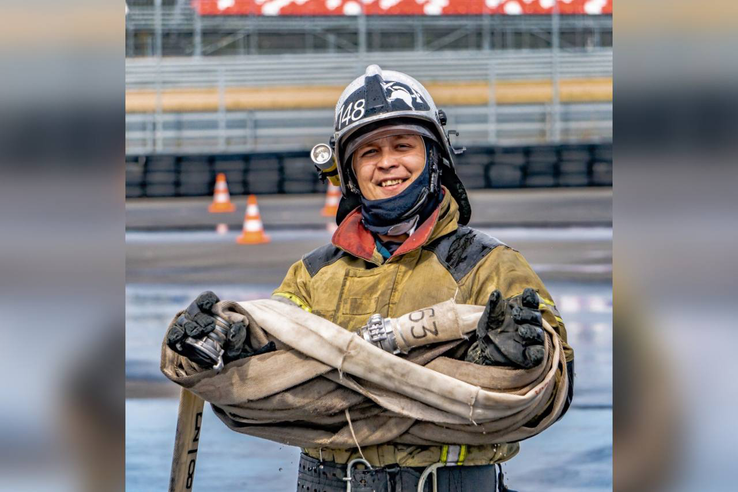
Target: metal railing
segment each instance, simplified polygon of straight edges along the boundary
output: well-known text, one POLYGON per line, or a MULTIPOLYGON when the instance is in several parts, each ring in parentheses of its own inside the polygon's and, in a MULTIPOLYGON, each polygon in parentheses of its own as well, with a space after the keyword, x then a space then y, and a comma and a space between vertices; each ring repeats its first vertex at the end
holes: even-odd
MULTIPOLYGON (((496 80, 549 80, 612 77, 612 50, 597 50, 592 52, 560 53, 521 52, 488 54, 465 52, 424 57, 414 53, 372 53, 364 56, 300 55, 126 60, 127 89, 160 91, 177 88, 216 88, 222 95, 227 87, 265 87, 298 83, 302 86, 327 84, 344 85, 363 72, 368 63, 381 62, 384 68, 399 67, 422 82, 445 81, 481 81, 490 83, 490 94, 496 80)), ((127 152, 246 152, 283 149, 302 150, 310 147, 330 132, 332 121, 332 110, 272 111, 228 111, 223 104, 220 110, 209 113, 165 113, 160 109, 150 114, 126 114, 127 152)), ((567 103, 500 105, 491 97, 488 106, 445 108, 452 119, 450 125, 461 132, 463 144, 511 145, 568 142, 603 142, 612 139, 612 103, 567 103)))
MULTIPOLYGON (((387 16, 366 16, 367 27, 380 27, 390 29, 401 29, 418 25, 425 27, 450 27, 459 26, 480 27, 486 22, 500 24, 518 29, 533 28, 544 29, 550 26, 550 17, 545 15, 497 16, 405 16, 387 15, 387 16)), ((199 20, 204 27, 222 29, 258 28, 281 31, 349 27, 355 26, 359 16, 274 16, 199 16, 199 20)), ((193 28, 197 15, 191 7, 180 8, 163 6, 161 10, 162 24, 168 28, 189 30, 193 28)), ((564 15, 562 19, 562 28, 568 29, 595 28, 607 29, 612 27, 612 17, 608 15, 564 15)), ((126 27, 138 29, 153 29, 156 23, 156 7, 129 5, 129 12, 126 18, 126 27)))
POLYGON ((410 16, 198 16, 185 1, 176 6, 163 6, 155 0, 145 5, 131 4, 126 20, 128 56, 151 56, 157 53, 152 38, 158 32, 165 33, 164 52, 170 56, 279 53, 362 52, 373 49, 387 51, 416 49, 436 50, 453 49, 503 50, 532 48, 549 49, 553 44, 553 37, 559 37, 563 47, 612 47, 612 15, 560 15, 559 26, 554 30, 551 15, 410 16))
MULTIPOLYGON (((412 52, 396 53, 368 53, 358 56, 354 54, 285 55, 203 58, 164 58, 159 62, 154 58, 126 59, 126 88, 131 89, 153 89, 159 80, 163 89, 179 87, 260 86, 281 85, 344 85, 362 73, 368 64, 377 63, 387 69, 398 68, 422 82, 445 81, 486 81, 493 70, 495 80, 550 79, 554 62, 551 52, 525 51, 490 53, 468 51, 448 53, 412 52)), ((559 53, 558 70, 560 78, 612 77, 613 56, 611 48, 584 52, 563 52, 559 53)))
MULTIPOLYGON (((246 111, 199 113, 161 113, 161 130, 157 132, 157 114, 126 114, 126 154, 180 153, 185 154, 208 152, 216 153, 305 150, 320 142, 327 141, 332 131, 333 112, 329 109, 290 111, 246 111)), ((449 118, 448 127, 459 131, 458 144, 470 146, 479 145, 535 145, 554 141, 550 105, 542 104, 498 106, 491 113, 488 106, 454 107, 446 108, 449 118)), ((608 103, 561 104, 559 123, 559 140, 563 142, 609 142, 612 138, 612 104, 608 103)))
MULTIPOLYGON (((362 73, 368 64, 379 63, 385 68, 398 68, 424 82, 487 82, 489 89, 488 105, 484 106, 446 108, 453 118, 449 126, 462 132, 461 144, 500 145, 610 141, 612 132, 612 111, 610 103, 562 103, 559 98, 561 80, 607 78, 612 76, 612 48, 569 50, 560 44, 562 34, 572 22, 584 27, 590 23, 611 22, 609 16, 589 18, 585 16, 522 16, 521 20, 496 16, 481 16, 466 18, 381 18, 382 24, 397 22, 414 26, 416 38, 424 39, 423 29, 431 25, 439 28, 451 24, 455 32, 431 36, 429 42, 415 43, 415 50, 402 52, 368 52, 368 33, 374 28, 373 36, 382 30, 372 17, 359 16, 355 19, 302 18, 298 19, 255 17, 216 18, 211 28, 232 21, 241 23, 239 33, 248 34, 251 43, 255 31, 272 27, 273 33, 299 32, 313 25, 320 31, 321 25, 342 26, 356 35, 355 46, 345 48, 349 53, 164 58, 164 31, 171 32, 170 25, 186 21, 190 9, 180 2, 174 9, 162 8, 162 0, 154 0, 155 9, 150 9, 154 25, 152 58, 128 58, 126 65, 127 90, 148 90, 156 93, 152 114, 126 114, 126 153, 215 153, 293 150, 304 150, 330 132, 332 117, 330 110, 280 111, 228 111, 225 104, 226 87, 252 87, 326 85, 343 86, 362 73), (498 105, 495 99, 495 82, 504 80, 533 80, 550 81, 554 98, 547 104, 498 105), (220 107, 210 113, 172 113, 163 111, 163 91, 178 88, 217 89, 220 107), (550 49, 501 51, 491 38, 499 34, 496 27, 512 24, 548 31, 550 49), (455 36, 468 35, 472 38, 482 35, 481 49, 447 52, 427 51, 449 45, 455 36), (483 32, 472 32, 472 25, 485 27, 483 32)), ((129 34, 144 11, 137 6, 128 17, 129 34)), ((194 26, 200 37, 206 17, 193 16, 194 26)), ((589 100, 604 100, 601 92, 589 100)))

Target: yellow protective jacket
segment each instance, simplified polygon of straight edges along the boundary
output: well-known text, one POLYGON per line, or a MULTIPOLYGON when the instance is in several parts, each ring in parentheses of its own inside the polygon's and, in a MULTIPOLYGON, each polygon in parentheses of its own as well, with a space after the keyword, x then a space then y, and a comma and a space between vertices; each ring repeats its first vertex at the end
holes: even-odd
MULTIPOLYGON (((446 189, 443 201, 435 212, 386 261, 377 250, 374 236, 362 226, 360 208, 347 216, 333 235, 332 242, 309 253, 291 267, 282 283, 274 293, 275 298, 284 298, 353 332, 364 325, 372 314, 378 313, 385 317, 395 317, 454 298, 457 303, 485 305, 492 291, 499 289, 505 298, 520 295, 527 286, 536 289, 539 294, 543 316, 561 336, 569 369, 569 374, 573 374, 573 352, 567 343, 565 326, 541 280, 518 251, 478 231, 458 224, 458 205, 446 189)), ((364 455, 373 466, 426 466, 440 461, 447 451, 439 447, 394 444, 361 448, 364 455)), ((464 447, 456 462, 467 465, 483 465, 506 461, 519 452, 519 443, 464 447)), ((357 450, 324 449, 304 449, 311 457, 343 463, 360 456, 357 450)))

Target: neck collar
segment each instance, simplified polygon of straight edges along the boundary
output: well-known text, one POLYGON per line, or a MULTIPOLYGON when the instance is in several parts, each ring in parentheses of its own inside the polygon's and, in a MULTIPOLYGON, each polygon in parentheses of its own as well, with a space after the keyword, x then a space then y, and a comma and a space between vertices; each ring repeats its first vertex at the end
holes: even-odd
MULTIPOLYGON (((397 257, 419 248, 436 237, 452 231, 457 227, 458 207, 448 191, 444 188, 442 202, 424 222, 418 226, 414 232, 395 252, 390 259, 397 257)), ((376 251, 375 237, 362 223, 361 207, 357 207, 341 223, 332 238, 332 243, 337 247, 356 257, 376 263, 374 256, 376 251)), ((382 256, 377 253, 378 257, 382 256)))

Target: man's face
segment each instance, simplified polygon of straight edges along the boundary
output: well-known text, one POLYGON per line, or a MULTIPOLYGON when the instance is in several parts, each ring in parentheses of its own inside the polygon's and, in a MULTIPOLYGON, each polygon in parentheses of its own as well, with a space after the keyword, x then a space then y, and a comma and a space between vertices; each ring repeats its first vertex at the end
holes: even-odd
POLYGON ((384 199, 397 195, 407 188, 422 173, 425 163, 425 147, 422 137, 415 135, 399 135, 382 138, 368 143, 357 149, 354 153, 352 163, 361 193, 368 200, 384 199))

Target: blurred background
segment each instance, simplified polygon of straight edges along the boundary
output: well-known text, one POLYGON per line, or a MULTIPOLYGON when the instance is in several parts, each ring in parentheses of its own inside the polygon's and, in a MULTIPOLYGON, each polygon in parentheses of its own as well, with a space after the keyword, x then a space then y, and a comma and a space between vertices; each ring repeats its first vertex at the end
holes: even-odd
MULTIPOLYGON (((311 147, 331 137, 334 106, 343 88, 370 64, 408 73, 423 83, 449 118, 448 128, 460 132, 451 142, 467 151, 457 159, 458 173, 469 191, 473 209, 472 225, 520 250, 547 284, 567 324, 576 359, 575 402, 564 419, 543 434, 523 443, 521 454, 505 466, 511 488, 529 491, 612 490, 612 1, 579 0, 426 0, 128 0, 126 20, 125 186, 126 197, 126 490, 163 490, 167 484, 175 430, 178 388, 164 379, 158 368, 160 344, 171 317, 204 290, 214 290, 220 297, 239 301, 270 296, 291 264, 307 252, 330 241, 334 220, 326 211, 327 191, 308 156, 311 147), (255 194, 269 244, 238 245, 248 194, 255 194), (233 212, 208 213, 218 174, 226 176, 233 212)), ((195 482, 195 489, 280 491, 294 488, 298 450, 230 432, 206 409, 195 482)))
POLYGON ((316 193, 320 188, 312 166, 305 159, 308 149, 329 137, 335 103, 346 83, 362 73, 367 65, 376 63, 388 69, 401 69, 425 83, 437 102, 449 115, 449 127, 461 133, 456 143, 469 149, 459 160, 463 178, 471 188, 547 186, 611 186, 612 98, 612 5, 610 1, 485 1, 480 0, 420 1, 255 1, 130 0, 126 24, 126 197, 187 196, 211 194, 216 171, 227 172, 232 193, 316 193))
MULTIPOLYGON (((127 33, 126 6, 119 0, 0 0, 0 293, 3 387, 0 416, 0 491, 123 490, 126 461, 132 490, 163 490, 170 463, 176 405, 162 388, 144 395, 130 389, 134 382, 154 388, 158 345, 172 312, 188 304, 203 284, 215 289, 209 265, 223 264, 216 241, 200 242, 199 266, 154 269, 147 283, 135 274, 131 234, 147 230, 140 223, 125 233, 137 200, 130 198, 126 217, 125 194, 141 193, 135 177, 126 189, 126 67, 127 33), (170 271, 209 273, 187 293, 181 280, 166 277, 170 271), (145 305, 131 301, 137 284, 152 312, 147 329, 145 305), (124 324, 142 334, 124 341, 124 324), (149 368, 135 377, 133 358, 149 368), (129 430, 127 455, 124 440, 124 423, 129 430), (127 260, 130 286, 125 290, 127 260)), ((614 313, 614 490, 734 491, 735 452, 738 332, 734 329, 738 232, 735 185, 738 180, 738 65, 732 62, 738 47, 736 2, 683 0, 619 0, 613 11, 617 42, 614 81, 615 184, 613 253, 614 313)), ((208 409, 204 436, 196 479, 201 490, 213 490, 227 476, 249 490, 263 490, 244 459, 225 460, 215 473, 201 475, 201 466, 218 467, 231 453, 244 451, 250 458, 279 456, 284 451, 259 441, 260 452, 213 419, 208 409)), ((247 284, 263 270, 270 276, 255 293, 245 292, 236 282, 223 282, 222 296, 261 295, 279 281, 284 264, 297 259, 310 244, 291 245, 274 266, 256 261, 265 250, 277 250, 277 209, 267 221, 267 200, 313 199, 304 215, 316 221, 324 202, 320 186, 315 194, 259 194, 259 202, 272 243, 258 251, 244 246, 226 270, 251 265, 238 281, 247 284)), ((501 210, 493 223, 499 229, 511 209, 534 221, 561 208, 548 198, 533 208, 507 197, 560 196, 586 189, 517 189, 481 191, 482 196, 501 196, 492 210, 475 204, 474 221, 501 210)), ((569 431, 533 460, 518 458, 505 468, 537 462, 552 472, 543 478, 586 477, 582 470, 545 462, 560 456, 568 463, 569 431)), ((182 231, 195 215, 188 209, 162 210, 168 224, 181 217, 162 254, 154 254, 150 235, 143 255, 178 262, 182 231)), ((572 337, 578 357, 576 406, 585 400, 586 377, 597 372, 580 368, 586 354, 607 353, 607 349, 595 350, 572 337)), ((490 2, 489 22, 527 22, 539 18, 553 29, 554 15, 493 15, 502 2, 490 2)), ((507 241, 516 245, 535 263, 556 296, 565 293, 539 269, 548 261, 508 231, 507 241)), ((577 491, 600 486, 606 461, 595 451, 577 457, 581 463, 595 462, 595 482, 579 483, 577 491)), ((203 212, 211 199, 204 195, 194 207, 208 220, 188 233, 210 234, 221 221, 203 212)), ((555 490, 550 485, 523 487, 520 480, 541 474, 511 473, 516 490, 555 490)), ((238 210, 228 222, 240 227, 245 197, 233 194, 238 210)), ((540 438, 577 423, 572 412, 540 438)), ((597 409, 584 411, 596 421, 586 432, 604 431, 597 409)), ((583 256, 571 240, 555 251, 571 250, 579 262, 583 256)), ((579 2, 560 3, 559 29, 569 17, 563 10, 579 2)), ((523 454, 543 449, 532 439, 523 444, 523 454)), ((195 198, 147 198, 151 205, 195 198)), ((277 475, 294 469, 272 461, 277 475)), ((575 208, 588 213, 599 209, 588 202, 575 208)), ((147 154, 130 149, 129 164, 147 154)), ((571 309, 565 316, 570 327, 577 317, 571 309)), ((468 187, 481 186, 480 178, 466 181, 468 187)), ((538 4, 522 0, 520 11, 538 4)), ((314 244, 327 242, 327 235, 314 238, 314 244)), ((285 20, 261 15, 259 21, 285 20)))

